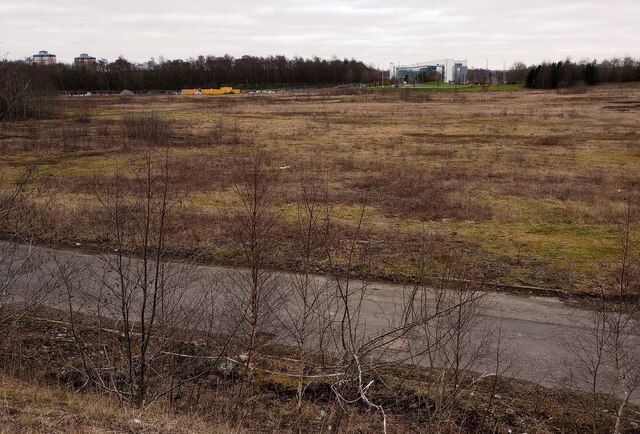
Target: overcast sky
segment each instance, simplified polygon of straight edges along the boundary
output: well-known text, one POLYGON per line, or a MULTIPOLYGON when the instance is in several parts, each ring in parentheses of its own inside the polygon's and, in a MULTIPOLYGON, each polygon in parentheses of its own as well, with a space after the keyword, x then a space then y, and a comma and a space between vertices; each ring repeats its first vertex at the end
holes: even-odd
POLYGON ((416 0, 388 1, 282 0, 270 2, 247 0, 225 1, 197 0, 0 0, 0 54, 12 59, 24 58, 40 50, 47 50, 58 55, 59 61, 70 62, 81 52, 112 60, 122 55, 131 60, 144 61, 152 57, 187 58, 201 54, 239 56, 245 54, 258 55, 281 54, 289 56, 355 58, 380 67, 388 67, 389 62, 409 63, 446 58, 468 59, 470 65, 484 67, 487 58, 491 68, 499 68, 519 60, 528 64, 571 57, 575 60, 631 55, 640 58, 640 0, 416 0))

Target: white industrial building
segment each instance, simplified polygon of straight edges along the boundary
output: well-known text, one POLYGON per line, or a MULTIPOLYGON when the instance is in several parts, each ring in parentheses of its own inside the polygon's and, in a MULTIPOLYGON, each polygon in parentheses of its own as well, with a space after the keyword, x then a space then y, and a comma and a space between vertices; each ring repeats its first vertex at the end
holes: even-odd
POLYGON ((39 65, 54 65, 58 62, 55 54, 52 54, 44 50, 42 50, 32 56, 32 63, 39 65))
POLYGON ((466 60, 442 59, 438 60, 406 65, 397 65, 391 64, 391 77, 401 79, 406 83, 415 82, 424 82, 429 74, 435 72, 440 73, 443 81, 450 83, 466 83, 468 68, 466 60))

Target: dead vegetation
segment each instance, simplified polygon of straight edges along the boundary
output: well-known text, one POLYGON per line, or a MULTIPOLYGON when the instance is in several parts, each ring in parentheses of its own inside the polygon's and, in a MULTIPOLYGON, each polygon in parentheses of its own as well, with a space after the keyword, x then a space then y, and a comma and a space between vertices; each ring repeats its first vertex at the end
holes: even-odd
MULTIPOLYGON (((372 269, 379 275, 400 277, 410 272, 402 244, 424 229, 447 233, 467 242, 486 257, 508 264, 499 278, 502 282, 554 287, 565 285, 567 272, 573 275, 568 290, 593 291, 586 273, 598 259, 601 244, 611 245, 611 235, 625 203, 620 194, 637 189, 639 135, 634 114, 606 109, 615 101, 633 101, 640 90, 631 85, 590 88, 586 93, 508 92, 459 93, 331 91, 267 95, 245 95, 219 98, 139 97, 123 100, 119 98, 67 98, 57 100, 60 118, 7 124, 12 137, 3 139, 1 166, 5 183, 43 149, 57 149, 46 162, 40 182, 56 191, 56 212, 40 230, 41 238, 49 240, 75 240, 91 244, 90 235, 61 209, 89 215, 97 211, 91 194, 94 185, 107 185, 116 170, 139 160, 144 143, 169 143, 171 161, 175 163, 174 175, 185 195, 182 218, 195 224, 189 230, 192 246, 218 262, 233 263, 232 242, 221 235, 236 156, 259 146, 271 154, 271 170, 281 172, 273 205, 288 213, 292 208, 295 173, 310 162, 321 164, 331 181, 327 201, 345 226, 354 225, 353 208, 365 190, 370 193, 370 226, 366 241, 381 247, 372 269), (200 241, 214 238, 218 241, 215 253, 200 241)), ((288 262, 282 259, 275 265, 285 268, 288 262)), ((284 226, 282 237, 291 237, 284 226)))
MULTIPOLYGON (((65 312, 50 310, 34 310, 20 322, 20 332, 10 341, 4 343, 0 360, 4 373, 0 379, 1 396, 0 425, 7 432, 172 432, 239 432, 256 433, 279 432, 328 432, 335 400, 329 378, 322 375, 332 371, 307 371, 303 405, 297 407, 297 380, 284 374, 295 369, 284 348, 277 345, 266 346, 253 366, 254 374, 250 402, 236 410, 236 399, 242 381, 234 362, 218 357, 206 359, 208 344, 203 333, 192 341, 166 349, 161 366, 174 377, 164 379, 174 386, 195 373, 205 373, 196 380, 183 383, 161 398, 138 410, 123 403, 117 396, 86 386, 73 333, 83 336, 86 351, 96 351, 109 341, 97 341, 96 327, 108 328, 118 324, 85 316, 74 330, 65 312)), ((558 389, 548 389, 529 383, 492 376, 481 378, 462 370, 443 376, 436 370, 386 364, 373 371, 365 370, 365 379, 376 383, 366 391, 370 400, 384 408, 390 432, 507 432, 583 432, 606 433, 614 428, 619 401, 599 395, 596 414, 588 404, 593 399, 590 394, 558 389), (592 429, 592 414, 597 418, 596 430, 592 429)), ((344 407, 340 432, 382 432, 381 417, 364 402, 344 407)), ((638 429, 637 407, 629 403, 621 432, 631 433, 638 429)), ((117 338, 117 333, 105 331, 103 337, 117 338)), ((309 361, 317 362, 316 355, 309 353, 309 361)), ((153 388, 162 386, 154 379, 153 388)))
MULTIPOLYGON (((110 164, 105 174, 85 177, 83 192, 73 191, 86 207, 75 215, 51 212, 43 203, 40 186, 71 194, 64 178, 54 175, 60 184, 40 183, 37 177, 18 178, 13 198, 32 191, 16 208, 10 198, 1 203, 10 223, 28 222, 27 229, 13 228, 14 237, 43 237, 41 218, 58 217, 52 235, 73 221, 74 229, 83 234, 76 245, 89 242, 97 254, 88 258, 46 250, 33 256, 48 267, 11 268, 12 261, 31 246, 12 245, 14 250, 0 261, 1 269, 9 278, 0 313, 11 319, 1 350, 5 371, 14 378, 29 377, 84 393, 113 397, 126 409, 197 415, 212 423, 255 432, 301 432, 419 431, 443 433, 486 433, 510 430, 558 431, 631 432, 638 424, 632 400, 637 392, 636 339, 632 337, 634 306, 607 316, 606 339, 600 349, 614 350, 605 368, 617 374, 608 392, 594 388, 587 394, 553 391, 508 379, 512 363, 501 328, 483 324, 485 290, 503 270, 479 248, 454 235, 425 229, 427 222, 448 223, 450 218, 425 215, 431 208, 417 206, 424 202, 462 213, 451 219, 456 224, 467 222, 462 216, 481 211, 481 203, 468 200, 468 208, 446 204, 438 194, 426 195, 415 185, 438 185, 444 197, 467 187, 473 178, 436 169, 432 179, 417 171, 405 171, 406 185, 391 179, 384 183, 367 169, 390 175, 383 162, 342 159, 353 184, 336 185, 335 172, 321 158, 294 167, 278 163, 288 154, 277 148, 228 145, 221 169, 230 175, 212 181, 230 183, 222 190, 184 186, 189 177, 173 158, 193 150, 138 138, 132 151, 126 144, 108 157, 92 148, 82 157, 110 164), (367 326, 377 305, 370 282, 353 277, 381 275, 390 245, 398 247, 395 258, 405 259, 405 283, 391 312, 385 312, 382 325, 367 326), (208 259, 206 248, 226 251, 225 262, 243 266, 210 274, 197 264, 208 259), (9 304, 9 297, 27 294, 32 282, 50 282, 46 300, 9 304), (378 225, 390 218, 422 222, 421 231, 383 232, 378 225), (537 398, 557 406, 562 398, 578 396, 579 400, 542 413, 537 398), (392 213, 393 193, 409 205, 392 213), (281 274, 279 267, 296 271, 293 276, 281 274), (387 243, 377 242, 382 232, 387 243), (43 309, 45 303, 59 310, 43 309)), ((634 201, 627 194, 625 219, 598 289, 622 302, 637 289, 634 201)), ((65 150, 36 166, 44 171, 70 152, 65 150)), ((494 219, 491 213, 474 225, 494 219)))
POLYGON ((139 140, 161 144, 165 142, 171 138, 171 121, 162 117, 155 113, 148 114, 128 114, 123 117, 122 121, 124 136, 129 139, 135 140, 139 140))

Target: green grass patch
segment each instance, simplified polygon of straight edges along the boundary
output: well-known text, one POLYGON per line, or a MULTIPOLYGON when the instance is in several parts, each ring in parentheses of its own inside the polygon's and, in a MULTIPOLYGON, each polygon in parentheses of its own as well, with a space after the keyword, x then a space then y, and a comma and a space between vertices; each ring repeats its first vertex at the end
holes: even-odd
POLYGON ((423 91, 438 91, 471 92, 494 91, 518 91, 525 90, 524 86, 520 84, 500 84, 484 86, 485 85, 475 85, 471 84, 465 85, 457 85, 449 83, 444 83, 428 82, 414 85, 399 87, 377 87, 369 88, 374 90, 395 92, 408 90, 420 92, 423 91))

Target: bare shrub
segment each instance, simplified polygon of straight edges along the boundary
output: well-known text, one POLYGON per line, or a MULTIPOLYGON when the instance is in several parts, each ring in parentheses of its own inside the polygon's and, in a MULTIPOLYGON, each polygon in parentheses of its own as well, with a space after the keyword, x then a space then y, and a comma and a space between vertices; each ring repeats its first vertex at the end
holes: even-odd
MULTIPOLYGON (((46 267, 48 257, 35 245, 34 238, 36 234, 35 224, 38 218, 32 211, 31 205, 45 194, 37 186, 36 180, 39 175, 40 164, 36 163, 26 168, 10 190, 0 193, 0 233, 3 239, 0 243, 0 344, 6 340, 14 329, 16 322, 23 316, 43 303, 51 290, 50 280, 42 278, 42 272, 46 267)), ((43 206, 38 210, 42 212, 47 206, 43 206)))
POLYGON ((51 139, 57 143, 63 151, 68 152, 83 148, 89 147, 91 142, 90 137, 90 131, 88 123, 72 123, 65 123, 51 133, 51 139))
POLYGON ((210 138, 213 144, 220 145, 226 143, 226 124, 224 120, 220 119, 215 122, 210 134, 210 138))
POLYGON ((618 221, 616 231, 616 243, 612 246, 607 248, 601 260, 598 261, 598 267, 592 277, 595 286, 602 292, 602 296, 608 298, 614 298, 621 301, 632 300, 640 294, 640 245, 637 238, 638 228, 638 207, 628 199, 623 215, 617 215, 618 221))
POLYGON ((431 102, 433 99, 430 93, 428 92, 417 91, 409 89, 402 89, 398 94, 398 96, 401 101, 415 103, 424 103, 431 102))
POLYGON ((492 212, 490 207, 474 198, 470 193, 466 193, 464 189, 474 175, 454 167, 449 167, 429 171, 413 165, 390 163, 383 163, 379 170, 372 171, 372 173, 355 181, 354 186, 359 189, 373 189, 378 195, 378 202, 384 211, 392 215, 404 215, 426 220, 454 219, 467 220, 486 220, 491 218, 492 212))
POLYGON ((416 324, 407 334, 406 358, 414 367, 428 367, 437 373, 428 379, 426 386, 431 402, 427 409, 428 426, 435 432, 457 432, 467 423, 464 419, 467 415, 459 413, 460 404, 464 397, 474 393, 486 379, 491 379, 491 394, 486 403, 486 409, 480 421, 476 421, 476 432, 483 432, 485 422, 488 418, 499 379, 512 367, 512 361, 507 355, 508 348, 503 347, 501 330, 495 330, 483 323, 481 312, 486 306, 484 284, 487 278, 484 272, 465 251, 464 245, 446 248, 440 244, 438 236, 423 234, 421 243, 414 256, 417 271, 412 277, 414 284, 405 295, 402 317, 403 324, 416 324))
POLYGON ((590 394, 577 401, 589 413, 591 429, 594 434, 612 431, 616 433, 624 432, 627 420, 626 410, 632 400, 637 398, 640 388, 640 368, 637 362, 640 355, 640 338, 638 338, 639 327, 637 321, 633 318, 637 313, 637 307, 624 302, 617 301, 613 303, 602 302, 597 305, 583 318, 575 318, 576 323, 581 325, 583 332, 569 335, 565 342, 567 348, 574 357, 567 362, 568 374, 565 381, 572 387, 578 386, 588 390, 590 394), (615 416, 612 424, 609 416, 602 411, 602 406, 608 402, 613 402, 616 406, 615 416))
POLYGON ((299 181, 295 215, 293 246, 295 262, 294 268, 296 272, 291 275, 289 281, 290 292, 284 314, 279 316, 287 335, 297 347, 298 366, 297 381, 297 408, 302 409, 304 393, 307 383, 306 376, 311 364, 312 354, 324 358, 325 346, 325 334, 330 320, 326 314, 330 307, 328 301, 330 297, 328 281, 313 274, 317 257, 321 254, 327 227, 326 205, 328 192, 326 184, 317 170, 304 168, 298 172, 299 181))
POLYGON ((101 144, 103 148, 113 146, 114 142, 114 136, 120 136, 120 130, 119 126, 115 121, 109 120, 102 120, 99 122, 94 122, 97 123, 95 130, 96 137, 92 139, 101 144))
POLYGON ((564 343, 575 357, 568 365, 568 379, 586 388, 591 393, 580 402, 590 415, 593 434, 603 432, 608 423, 601 410, 603 403, 618 398, 613 430, 616 434, 624 431, 625 423, 627 417, 626 410, 630 402, 640 394, 640 324, 637 319, 640 309, 636 298, 640 292, 640 252, 635 238, 637 222, 635 203, 628 199, 626 211, 618 223, 618 237, 616 246, 608 251, 605 259, 600 261, 593 277, 594 286, 600 290, 603 298, 599 301, 581 318, 574 319, 587 332, 570 336, 564 343))
MULTIPOLYGON (((452 102, 458 104, 463 104, 467 103, 469 99, 468 95, 464 92, 454 92, 453 96, 452 97, 452 102)), ((485 88, 487 87, 483 87, 484 90, 489 90, 485 88)))
POLYGON ((538 143, 540 146, 551 147, 555 147, 562 146, 563 144, 563 138, 559 136, 556 136, 553 135, 549 136, 541 137, 538 143))
POLYGON ((150 114, 128 114, 124 116, 122 120, 123 130, 125 137, 134 140, 141 140, 156 143, 161 143, 166 141, 172 137, 172 121, 162 117, 154 112, 150 114))
POLYGON ((445 159, 451 159, 456 157, 458 152, 455 149, 439 147, 419 147, 415 149, 415 154, 429 157, 433 157, 445 159))
POLYGON ((193 341, 194 330, 210 330, 211 321, 202 318, 208 312, 206 293, 193 286, 195 270, 192 258, 184 257, 181 263, 170 262, 170 253, 180 246, 181 224, 176 215, 182 197, 172 184, 168 152, 158 156, 149 146, 144 154, 142 164, 134 166, 128 176, 119 173, 95 192, 102 211, 86 224, 92 228, 101 248, 100 254, 91 263, 60 262, 58 268, 68 306, 69 319, 82 363, 80 370, 85 385, 90 384, 105 392, 116 394, 122 400, 142 407, 201 375, 201 371, 184 373, 185 363, 170 364, 171 357, 182 361, 185 343, 193 341), (93 333, 76 333, 76 322, 85 317, 93 318, 99 324, 93 333))
MULTIPOLYGON (((507 368, 501 361, 502 349, 493 345, 492 331, 483 325, 480 313, 484 275, 468 273, 471 258, 463 258, 464 248, 453 249, 445 259, 445 266, 439 273, 433 268, 435 255, 422 255, 421 273, 411 277, 418 283, 397 306, 397 311, 386 312, 388 325, 372 327, 367 325, 368 313, 377 309, 369 282, 354 280, 351 276, 368 261, 369 249, 360 239, 364 229, 365 201, 359 214, 359 219, 347 237, 348 241, 345 247, 337 248, 331 236, 324 238, 327 258, 333 278, 333 300, 330 305, 332 365, 337 372, 330 385, 336 399, 327 426, 339 431, 351 405, 359 404, 379 413, 382 419, 382 431, 387 432, 389 422, 386 405, 376 400, 375 385, 383 383, 381 372, 386 368, 413 365, 416 371, 428 365, 437 371, 434 381, 427 384, 429 400, 429 428, 437 432, 455 432, 466 424, 466 413, 460 414, 460 405, 466 394, 474 392, 483 380, 494 375, 502 376, 507 368), (495 355, 495 366, 491 371, 482 373, 495 355), (433 280, 426 278, 429 272, 436 274, 433 280), (480 281, 469 280, 472 276, 479 277, 480 281)), ((333 225, 329 220, 326 233, 331 233, 333 225)), ((490 387, 496 390, 497 383, 490 387)))
POLYGON ((92 119, 90 114, 87 112, 85 111, 81 113, 76 117, 76 122, 83 124, 86 124, 91 123, 92 119))
POLYGON ((585 82, 581 80, 570 86, 566 86, 566 84, 562 85, 557 90, 558 95, 576 95, 585 94, 589 91, 589 87, 585 83, 585 82))

